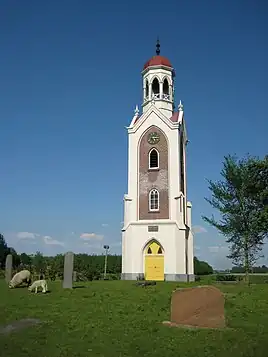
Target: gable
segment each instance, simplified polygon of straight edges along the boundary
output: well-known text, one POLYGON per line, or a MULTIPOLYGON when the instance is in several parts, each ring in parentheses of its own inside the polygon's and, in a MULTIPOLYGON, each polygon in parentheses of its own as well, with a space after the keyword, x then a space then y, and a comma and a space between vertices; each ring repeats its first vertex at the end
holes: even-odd
POLYGON ((148 127, 154 125, 159 126, 163 131, 163 127, 169 127, 169 129, 178 129, 178 122, 175 122, 166 117, 160 110, 153 105, 151 105, 151 107, 144 113, 138 118, 136 120, 129 128, 128 126, 129 133, 133 133, 137 131, 143 126, 142 130, 144 130, 148 127))

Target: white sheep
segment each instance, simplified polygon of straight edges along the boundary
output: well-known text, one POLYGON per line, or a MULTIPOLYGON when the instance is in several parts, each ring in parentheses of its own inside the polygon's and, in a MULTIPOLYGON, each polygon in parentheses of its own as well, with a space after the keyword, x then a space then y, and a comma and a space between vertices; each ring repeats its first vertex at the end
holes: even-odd
POLYGON ((23 270, 15 274, 9 283, 9 288, 14 288, 20 285, 24 282, 26 282, 28 286, 31 284, 31 275, 30 271, 26 270, 23 270))
POLYGON ((28 289, 29 291, 33 291, 35 288, 35 293, 39 292, 38 291, 39 286, 40 287, 42 288, 42 292, 45 293, 46 293, 48 289, 46 280, 42 279, 44 280, 38 280, 33 282, 33 283, 28 289))

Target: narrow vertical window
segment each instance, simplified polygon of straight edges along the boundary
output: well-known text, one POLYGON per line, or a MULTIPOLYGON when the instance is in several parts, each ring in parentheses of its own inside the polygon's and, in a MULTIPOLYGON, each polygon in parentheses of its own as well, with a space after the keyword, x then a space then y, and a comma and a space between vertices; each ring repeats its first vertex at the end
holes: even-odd
POLYGON ((160 95, 160 87, 159 82, 157 78, 154 78, 153 82, 152 83, 152 88, 153 98, 155 99, 159 99, 160 95))
POLYGON ((166 78, 163 83, 163 99, 168 100, 170 100, 169 89, 169 84, 166 78))
POLYGON ((146 79, 145 93, 145 99, 148 99, 149 95, 149 85, 147 80, 146 79))
POLYGON ((149 153, 149 169, 155 169, 159 168, 159 154, 157 150, 156 149, 152 149, 149 153))
POLYGON ((155 189, 154 189, 150 191, 149 196, 149 210, 152 211, 158 211, 159 209, 159 192, 155 189))

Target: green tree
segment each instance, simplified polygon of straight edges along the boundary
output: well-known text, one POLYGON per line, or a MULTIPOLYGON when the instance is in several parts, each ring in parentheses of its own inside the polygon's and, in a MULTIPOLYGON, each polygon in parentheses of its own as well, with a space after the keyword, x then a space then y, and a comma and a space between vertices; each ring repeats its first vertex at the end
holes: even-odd
POLYGON ((198 258, 196 257, 194 257, 194 273, 197 275, 206 275, 213 274, 213 269, 207 262, 198 260, 198 258))
POLYGON ((5 265, 6 254, 7 255, 9 253, 7 244, 3 235, 4 234, 0 234, 0 265, 2 269, 5 265))
POLYGON ((44 272, 46 267, 46 262, 44 257, 42 253, 38 251, 37 251, 33 258, 33 264, 37 273, 40 274, 44 272))
POLYGON ((230 254, 227 256, 232 260, 235 265, 243 265, 245 272, 245 280, 249 283, 249 273, 250 269, 259 257, 266 237, 268 233, 268 157, 261 159, 249 156, 239 160, 234 156, 230 156, 224 157, 223 168, 221 172, 222 180, 214 182, 208 181, 212 197, 206 200, 213 208, 217 209, 220 217, 217 221, 214 217, 202 217, 205 221, 216 228, 226 237, 226 241, 230 247, 230 254))
POLYGON ((21 264, 24 266, 31 266, 32 261, 30 256, 25 253, 22 253, 20 256, 21 264))

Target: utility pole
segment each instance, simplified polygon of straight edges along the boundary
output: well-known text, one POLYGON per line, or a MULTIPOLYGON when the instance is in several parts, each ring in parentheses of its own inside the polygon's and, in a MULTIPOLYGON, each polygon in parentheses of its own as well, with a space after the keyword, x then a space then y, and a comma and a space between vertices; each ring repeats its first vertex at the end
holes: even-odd
POLYGON ((104 273, 104 280, 106 279, 107 269, 107 258, 109 247, 108 245, 104 245, 104 247, 103 247, 105 250, 105 258, 104 273))

